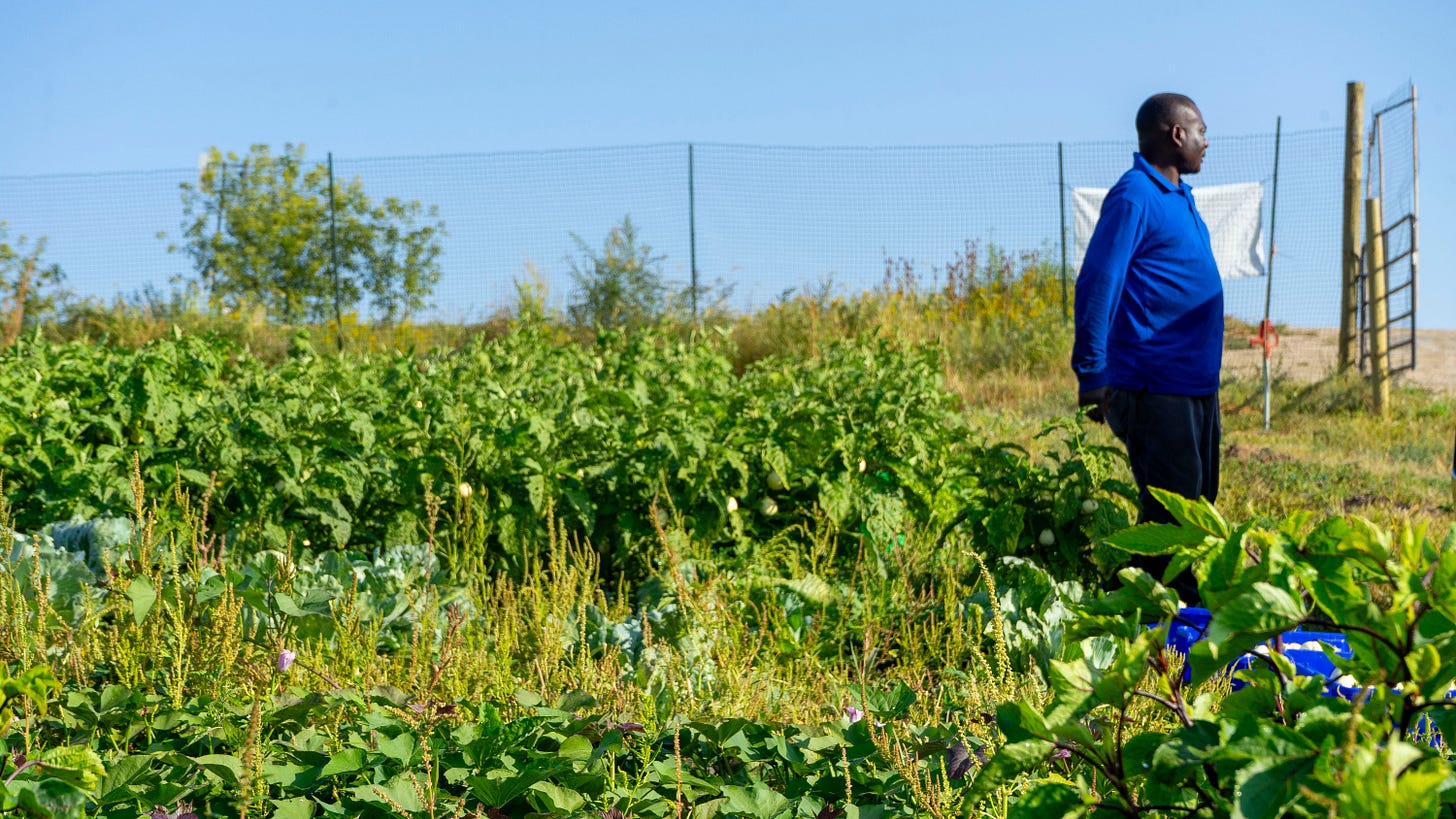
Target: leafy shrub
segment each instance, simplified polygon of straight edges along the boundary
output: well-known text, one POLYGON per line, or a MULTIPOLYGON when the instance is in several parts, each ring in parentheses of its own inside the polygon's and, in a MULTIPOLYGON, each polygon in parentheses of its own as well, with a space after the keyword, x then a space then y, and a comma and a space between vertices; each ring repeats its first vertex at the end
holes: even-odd
POLYGON ((1301 514, 1270 528, 1252 524, 1232 527, 1206 501, 1192 502, 1154 490, 1179 523, 1139 526, 1110 538, 1117 547, 1142 554, 1172 554, 1171 574, 1191 565, 1212 616, 1206 639, 1192 644, 1188 674, 1164 646, 1167 629, 1181 614, 1175 594, 1141 569, 1123 569, 1121 590, 1083 605, 1070 634, 1084 641, 1064 659, 1050 663, 1050 703, 1007 702, 998 709, 997 722, 1006 742, 971 784, 968 800, 983 799, 1017 775, 1049 768, 1063 775, 1028 786, 1011 815, 1303 816, 1449 815, 1456 803, 1443 744, 1432 739, 1456 729, 1450 690, 1456 681, 1456 526, 1439 542, 1415 528, 1388 533, 1359 518, 1333 518, 1317 523, 1301 514), (1326 649, 1339 680, 1303 675, 1278 646, 1253 650, 1301 625, 1344 634, 1353 653, 1348 659, 1326 649), (1224 698, 1213 693, 1227 666, 1247 656, 1247 669, 1234 672, 1236 690, 1224 698), (1105 783, 1093 791, 1093 776, 1105 783))

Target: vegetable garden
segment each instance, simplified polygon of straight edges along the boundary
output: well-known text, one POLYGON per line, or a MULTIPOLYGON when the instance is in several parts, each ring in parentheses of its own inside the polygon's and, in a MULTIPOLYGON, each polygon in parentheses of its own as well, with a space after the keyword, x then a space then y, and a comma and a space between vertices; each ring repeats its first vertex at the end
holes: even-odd
MULTIPOLYGON (((22 338, 0 358, 0 439, 9 557, 0 576, 0 652, 5 660, 0 811, 33 816, 501 816, 665 817, 1456 816, 1456 779, 1439 732, 1455 728, 1446 697, 1456 679, 1456 537, 1442 508, 1364 517, 1298 511, 1245 495, 1238 521, 1204 503, 1168 498, 1182 525, 1139 528, 1122 450, 1102 429, 1037 409, 993 425, 951 391, 936 347, 856 334, 746 364, 726 330, 605 332, 582 344, 541 318, 523 318, 500 336, 433 353, 319 355, 301 334, 283 361, 266 363, 230 341, 184 334, 136 348, 22 338), (1212 622, 1186 658, 1163 648, 1180 603, 1155 577, 1121 566, 1129 552, 1169 553, 1196 573, 1212 622), (1299 626, 1345 634, 1352 656, 1330 659, 1356 691, 1334 697, 1281 654, 1277 636, 1299 626), (1250 651, 1254 660, 1232 677, 1227 666, 1250 651)), ((1410 397, 1417 411, 1450 422, 1450 409, 1437 398, 1410 397)))

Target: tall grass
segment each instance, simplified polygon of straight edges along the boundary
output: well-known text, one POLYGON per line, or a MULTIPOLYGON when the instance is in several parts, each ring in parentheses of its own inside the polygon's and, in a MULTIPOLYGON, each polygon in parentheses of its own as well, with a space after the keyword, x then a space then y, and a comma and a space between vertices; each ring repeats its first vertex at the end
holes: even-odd
POLYGON ((826 536, 807 552, 763 552, 733 572, 720 570, 717 556, 670 523, 656 530, 662 559, 656 578, 636 589, 604 589, 595 551, 553 531, 549 548, 520 579, 476 574, 457 584, 422 576, 402 590, 392 610, 368 604, 357 586, 322 598, 303 589, 309 561, 298 549, 246 557, 220 553, 206 530, 206 508, 179 489, 164 499, 144 499, 139 477, 132 543, 107 560, 103 578, 73 610, 57 601, 55 566, 31 551, 0 573, 0 657, 14 664, 52 663, 59 674, 80 687, 120 686, 162 698, 177 709, 190 702, 249 700, 285 650, 297 654, 291 684, 308 689, 397 689, 417 703, 520 703, 523 689, 550 702, 581 692, 619 719, 658 727, 670 719, 719 720, 751 714, 770 721, 807 722, 836 718, 870 691, 903 681, 920 695, 912 715, 921 724, 956 722, 977 736, 994 730, 978 718, 999 702, 1039 690, 1026 655, 1003 638, 992 574, 968 545, 911 533, 892 553, 835 554, 835 540, 826 536), (406 638, 393 644, 380 639, 402 612, 411 624, 406 638))
POLYGON ((509 331, 510 315, 504 311, 476 323, 404 320, 390 324, 365 322, 357 313, 344 314, 341 322, 284 324, 268 319, 262 306, 221 311, 211 309, 185 293, 160 294, 146 293, 107 301, 93 299, 70 302, 54 312, 47 321, 31 326, 29 331, 56 341, 80 340, 132 348, 182 335, 213 335, 233 342, 267 362, 281 361, 302 342, 318 354, 354 353, 405 350, 425 351, 442 348, 458 348, 478 336, 495 337, 509 331))
POLYGON ((829 280, 751 314, 733 317, 729 325, 743 363, 769 355, 809 355, 830 339, 872 335, 913 344, 931 344, 941 352, 952 389, 975 402, 1017 402, 1044 397, 1041 380, 1063 370, 1070 349, 1071 325, 1062 308, 1064 292, 1055 268, 1035 252, 1013 254, 995 246, 967 242, 947 263, 925 269, 909 259, 886 259, 884 280, 870 291, 852 296, 837 294, 829 280))

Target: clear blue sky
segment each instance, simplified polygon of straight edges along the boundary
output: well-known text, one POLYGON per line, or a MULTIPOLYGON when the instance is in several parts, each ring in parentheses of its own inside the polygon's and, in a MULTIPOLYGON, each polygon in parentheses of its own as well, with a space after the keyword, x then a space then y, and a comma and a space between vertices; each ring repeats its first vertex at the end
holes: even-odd
POLYGON ((301 142, 344 158, 694 141, 783 145, 918 145, 1130 139, 1132 111, 1151 92, 1176 89, 1197 99, 1210 126, 1210 163, 1217 162, 1218 136, 1269 132, 1278 114, 1289 131, 1342 125, 1346 81, 1364 80, 1370 101, 1379 101, 1409 79, 1419 85, 1422 156, 1421 324, 1456 328, 1456 49, 1456 3, 1451 0, 1368 2, 1079 3, 1021 2, 450 3, 192 2, 9 2, 0 7, 4 126, 0 131, 0 176, 189 167, 208 145, 243 150, 251 143, 301 142))

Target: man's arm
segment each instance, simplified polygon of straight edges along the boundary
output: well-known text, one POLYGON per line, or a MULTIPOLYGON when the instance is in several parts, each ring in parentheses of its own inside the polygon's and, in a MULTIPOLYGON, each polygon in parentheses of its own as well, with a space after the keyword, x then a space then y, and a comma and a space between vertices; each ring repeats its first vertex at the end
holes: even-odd
POLYGON ((1095 421, 1102 421, 1107 397, 1106 356, 1108 331, 1122 294, 1127 270, 1133 255, 1145 232, 1145 215, 1142 207, 1124 196, 1117 195, 1115 190, 1104 202, 1098 222, 1091 238, 1075 287, 1075 336, 1071 366, 1078 379, 1078 399, 1081 406, 1096 405, 1088 414, 1095 421))

